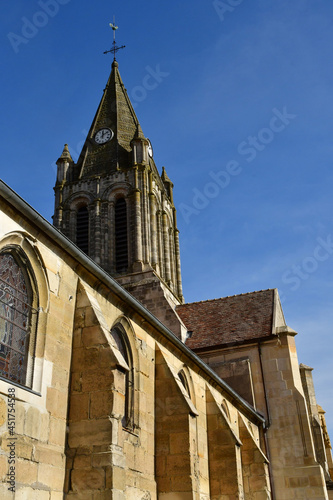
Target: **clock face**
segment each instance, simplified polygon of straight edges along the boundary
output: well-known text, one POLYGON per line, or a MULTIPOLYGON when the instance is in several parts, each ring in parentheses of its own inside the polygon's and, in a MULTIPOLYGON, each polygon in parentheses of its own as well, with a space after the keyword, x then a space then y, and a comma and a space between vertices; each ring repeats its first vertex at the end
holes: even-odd
POLYGON ((103 144, 109 141, 113 138, 113 134, 114 135, 112 130, 108 128, 102 128, 96 132, 94 139, 97 144, 103 144))
POLYGON ((147 139, 148 141, 148 153, 150 157, 153 157, 153 150, 152 145, 149 139, 147 139))

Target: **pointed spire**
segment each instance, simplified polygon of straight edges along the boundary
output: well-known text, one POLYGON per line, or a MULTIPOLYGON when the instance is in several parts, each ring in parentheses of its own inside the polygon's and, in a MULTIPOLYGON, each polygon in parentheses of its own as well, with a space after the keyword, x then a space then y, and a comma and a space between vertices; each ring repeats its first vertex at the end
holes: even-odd
POLYGON ((172 188, 173 187, 173 183, 172 182, 168 176, 166 172, 166 170, 164 166, 162 168, 162 173, 161 178, 164 184, 170 184, 172 188))
POLYGON ((173 188, 174 186, 172 182, 168 176, 166 172, 164 165, 162 168, 162 173, 161 178, 162 180, 168 195, 172 203, 173 203, 173 188))
POLYGON ((57 161, 56 163, 64 161, 71 162, 73 162, 71 155, 68 148, 68 144, 65 144, 64 147, 63 151, 61 155, 57 161))
POLYGON ((136 132, 134 138, 135 139, 145 139, 145 137, 141 128, 140 124, 138 122, 136 132))
POLYGON ((66 145, 65 143, 63 151, 61 155, 56 162, 57 168, 57 183, 61 183, 67 180, 68 180, 68 173, 70 169, 74 162, 73 161, 69 151, 67 143, 66 145))
MULTIPOLYGON (((131 141, 135 138, 145 139, 144 135, 120 75, 117 61, 113 61, 110 75, 97 111, 78 161, 78 165, 80 172, 80 178, 83 178, 107 173, 124 168, 129 168, 131 163, 130 159, 132 150, 131 141), (110 129, 109 139, 102 143, 97 141, 96 133, 105 129, 110 129)), ((102 138, 108 138, 103 133, 102 138)))

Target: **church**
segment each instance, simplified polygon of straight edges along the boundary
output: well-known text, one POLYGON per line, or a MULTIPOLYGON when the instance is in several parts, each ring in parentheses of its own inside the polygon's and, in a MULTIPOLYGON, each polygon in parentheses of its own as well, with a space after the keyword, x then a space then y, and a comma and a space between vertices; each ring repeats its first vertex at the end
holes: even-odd
POLYGON ((277 288, 187 304, 183 298, 179 235, 172 183, 164 167, 159 174, 150 141, 144 134, 120 76, 118 64, 114 58, 109 78, 77 163, 73 160, 66 144, 57 162, 53 226, 0 180, 0 420, 1 442, 0 465, 2 499, 47 500, 242 500, 333 499, 333 467, 330 442, 325 422, 325 412, 316 400, 311 367, 298 363, 295 332, 285 321, 277 288))

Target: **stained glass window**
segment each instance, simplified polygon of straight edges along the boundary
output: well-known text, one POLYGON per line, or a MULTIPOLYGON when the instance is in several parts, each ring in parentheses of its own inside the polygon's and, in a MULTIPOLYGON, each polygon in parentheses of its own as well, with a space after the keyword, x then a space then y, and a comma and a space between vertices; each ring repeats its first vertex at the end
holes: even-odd
POLYGON ((26 274, 16 260, 11 252, 5 252, 0 255, 0 376, 4 377, 14 382, 24 385, 26 384, 26 376, 29 341, 33 313, 38 312, 32 308, 32 292, 30 284, 26 274))

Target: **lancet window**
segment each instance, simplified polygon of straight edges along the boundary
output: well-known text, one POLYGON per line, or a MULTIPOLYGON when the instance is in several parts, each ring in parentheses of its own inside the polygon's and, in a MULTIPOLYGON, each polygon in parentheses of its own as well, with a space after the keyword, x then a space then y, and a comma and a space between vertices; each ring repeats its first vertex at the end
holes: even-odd
POLYGON ((123 328, 120 324, 119 326, 112 327, 111 334, 116 343, 118 348, 127 364, 129 368, 129 370, 125 372, 125 386, 124 390, 125 394, 125 400, 124 413, 122 421, 123 428, 133 428, 134 402, 134 384, 133 361, 131 349, 129 341, 123 328))

